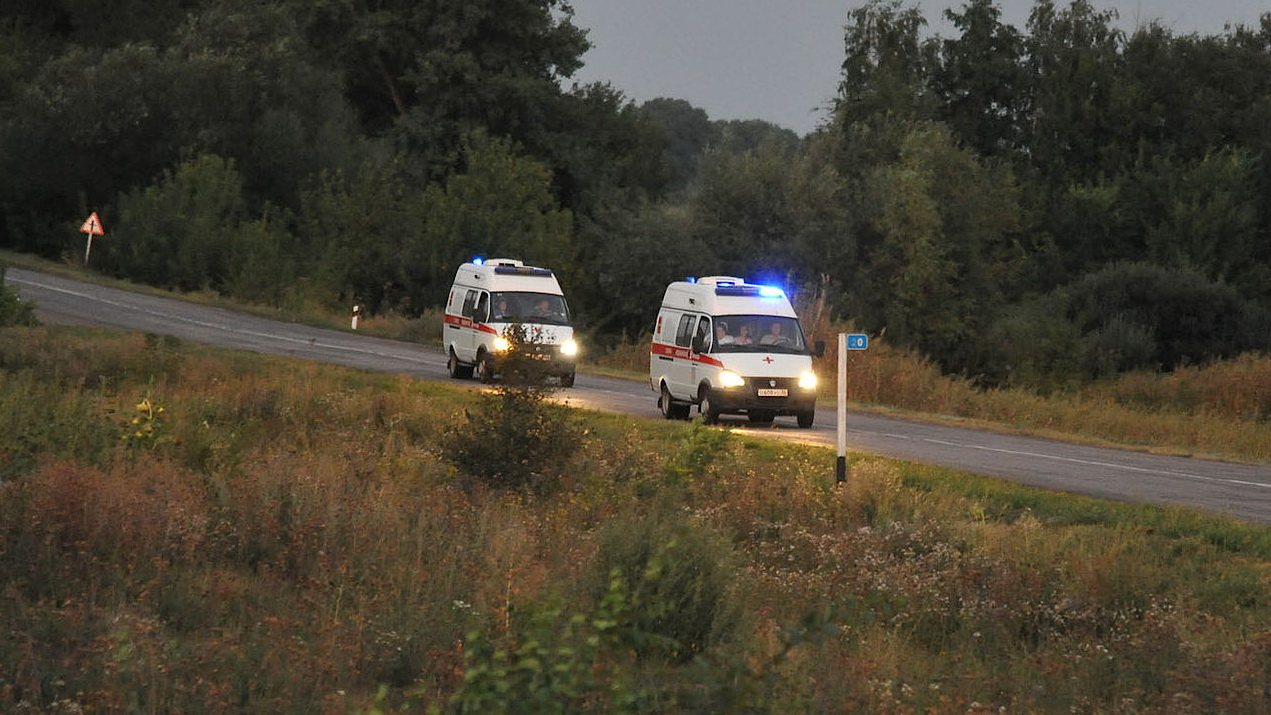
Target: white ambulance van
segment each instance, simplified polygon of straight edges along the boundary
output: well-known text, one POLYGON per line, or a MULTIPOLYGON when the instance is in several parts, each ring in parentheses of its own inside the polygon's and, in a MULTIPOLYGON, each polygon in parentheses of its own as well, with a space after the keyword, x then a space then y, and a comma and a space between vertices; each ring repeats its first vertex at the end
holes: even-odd
POLYGON ((812 367, 812 357, 824 353, 824 344, 809 348, 793 307, 780 288, 747 283, 739 277, 714 276, 671 283, 666 290, 656 322, 650 350, 650 384, 658 396, 659 409, 667 419, 688 419, 692 405, 697 405, 706 424, 716 423, 720 414, 745 414, 751 423, 768 424, 778 415, 794 415, 800 428, 813 426, 818 382, 812 367))
POLYGON ((477 259, 458 268, 445 309, 443 335, 449 373, 452 378, 469 378, 475 374, 483 382, 492 382, 499 371, 500 359, 512 348, 534 350, 537 356, 550 362, 550 374, 559 378, 562 387, 574 385, 577 346, 567 304, 558 280, 550 269, 526 265, 517 259, 477 259), (519 331, 525 336, 524 344, 517 348, 513 338, 519 331))

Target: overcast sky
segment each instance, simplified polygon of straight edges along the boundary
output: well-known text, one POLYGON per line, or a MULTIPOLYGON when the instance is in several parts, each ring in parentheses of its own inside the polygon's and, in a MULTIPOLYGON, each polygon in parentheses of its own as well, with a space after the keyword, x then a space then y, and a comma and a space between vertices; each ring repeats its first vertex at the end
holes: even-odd
MULTIPOLYGON (((711 119, 764 119, 803 134, 812 131, 825 117, 824 110, 836 93, 843 53, 843 30, 851 9, 865 4, 860 0, 572 0, 575 24, 588 30, 592 48, 584 57, 585 66, 574 79, 582 83, 606 81, 637 103, 660 97, 683 99, 706 111, 711 119)), ((1116 10, 1125 31, 1157 19, 1176 34, 1221 34, 1226 23, 1258 27, 1260 14, 1271 11, 1271 0, 1091 0, 1095 8, 1116 10)), ((904 7, 920 7, 927 18, 929 34, 952 35, 950 26, 941 19, 945 8, 962 9, 963 0, 904 2, 904 7)), ((999 0, 1005 22, 1023 31, 1033 0, 999 0)), ((1056 6, 1067 7, 1067 0, 1056 0, 1056 6)))

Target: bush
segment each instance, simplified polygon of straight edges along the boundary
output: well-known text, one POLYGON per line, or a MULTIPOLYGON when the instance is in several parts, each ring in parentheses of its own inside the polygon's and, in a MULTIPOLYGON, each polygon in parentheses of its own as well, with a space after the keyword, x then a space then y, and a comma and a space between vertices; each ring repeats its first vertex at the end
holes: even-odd
POLYGON ((1070 286, 1069 314, 1080 324, 1087 336, 1095 336, 1095 343, 1112 352, 1110 367, 1122 369, 1159 365, 1167 371, 1185 365, 1232 357, 1244 351, 1266 349, 1271 343, 1266 328, 1265 311, 1245 300, 1231 286, 1210 282, 1199 274, 1142 263, 1114 264, 1082 278, 1070 286), (1152 354, 1145 355, 1148 335, 1154 336, 1152 354))
POLYGON ((737 620, 731 596, 737 556, 723 537, 677 510, 659 509, 651 514, 628 514, 626 518, 616 519, 604 533, 596 565, 611 593, 614 579, 619 579, 627 598, 626 610, 616 636, 642 657, 656 657, 680 664, 706 652, 709 647, 725 640, 737 620))
MULTIPOLYGON (((499 367, 503 382, 490 394, 482 395, 475 409, 465 411, 466 418, 460 426, 448 430, 442 442, 443 452, 448 459, 466 473, 496 486, 516 488, 527 487, 549 492, 580 441, 581 433, 568 409, 550 402, 553 389, 549 385, 544 363, 532 358, 529 351, 513 349, 499 367)), ((509 335, 514 344, 523 346, 532 345, 534 341, 521 334, 509 335)))
POLYGON ((0 262, 0 327, 16 325, 27 326, 33 326, 38 324, 35 314, 33 304, 21 301, 15 289, 8 287, 4 282, 7 266, 4 262, 0 262))

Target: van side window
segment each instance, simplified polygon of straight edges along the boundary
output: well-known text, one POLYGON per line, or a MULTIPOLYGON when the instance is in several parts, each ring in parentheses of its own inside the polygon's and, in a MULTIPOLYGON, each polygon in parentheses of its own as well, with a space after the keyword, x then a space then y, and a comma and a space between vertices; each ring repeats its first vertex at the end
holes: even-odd
POLYGON ((476 302, 478 295, 478 291, 474 289, 469 289, 465 298, 461 314, 465 317, 473 318, 476 302))
POLYGON ((698 323, 695 337, 704 352, 711 344, 710 320, 703 316, 698 323))
POLYGON ((681 316, 676 335, 675 344, 680 347, 689 347, 691 343, 695 321, 695 316, 686 314, 681 316))
POLYGON ((483 322, 488 320, 489 316, 489 293, 481 292, 475 311, 474 318, 483 322))

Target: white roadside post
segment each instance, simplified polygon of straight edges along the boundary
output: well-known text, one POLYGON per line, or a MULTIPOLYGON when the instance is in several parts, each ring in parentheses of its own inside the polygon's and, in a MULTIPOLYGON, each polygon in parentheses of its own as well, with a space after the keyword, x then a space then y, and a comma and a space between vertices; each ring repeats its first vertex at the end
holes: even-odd
POLYGON ((846 384, 847 362, 847 334, 839 332, 838 337, 837 351, 838 372, 837 379, 837 417, 836 421, 837 437, 836 484, 846 481, 846 462, 845 458, 846 444, 846 384))
POLYGON ((353 307, 351 322, 351 329, 356 330, 358 329, 358 327, 360 316, 360 305, 355 304, 353 307))
POLYGON ((839 333, 838 338, 838 384, 837 407, 837 447, 836 482, 844 482, 846 478, 846 453, 847 379, 847 350, 866 350, 868 346, 868 336, 864 334, 851 334, 839 333))

